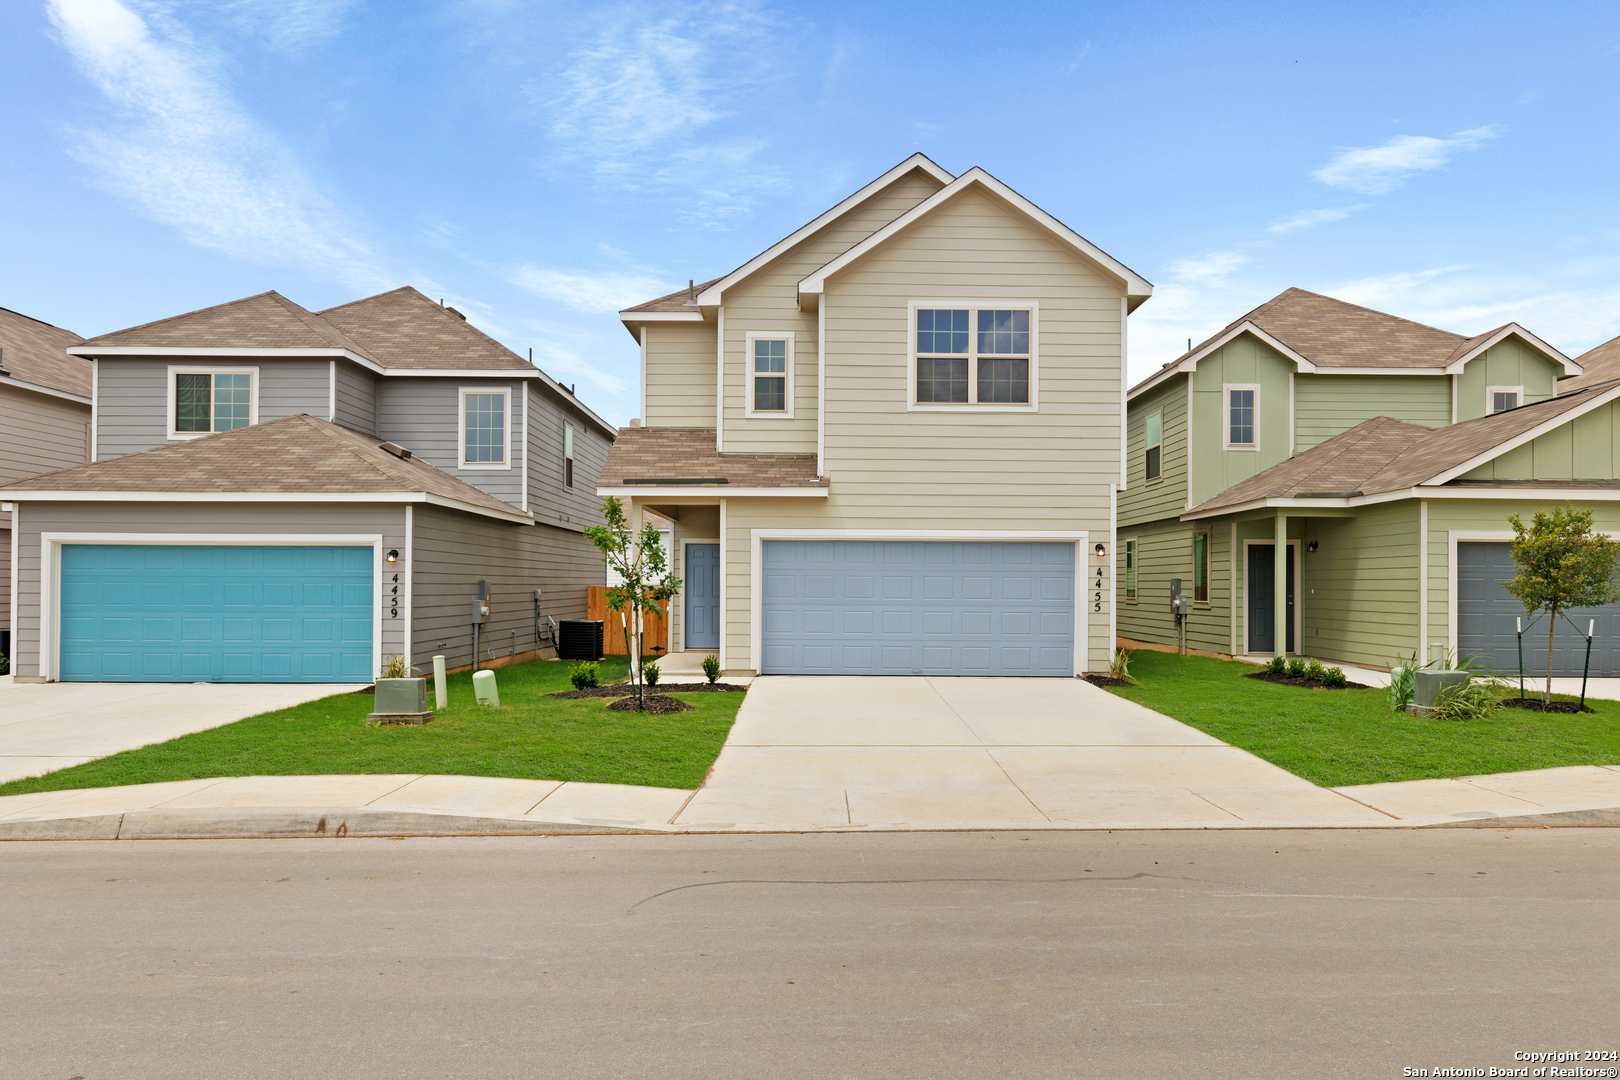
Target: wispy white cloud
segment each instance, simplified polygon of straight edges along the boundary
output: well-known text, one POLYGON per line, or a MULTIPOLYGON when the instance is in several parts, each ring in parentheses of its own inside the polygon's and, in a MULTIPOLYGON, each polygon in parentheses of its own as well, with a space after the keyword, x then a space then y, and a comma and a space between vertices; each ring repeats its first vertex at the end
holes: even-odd
POLYGON ((1172 265, 1171 272, 1178 281, 1205 284, 1223 281, 1239 268, 1251 261, 1251 257, 1234 251, 1212 253, 1199 257, 1180 260, 1172 265))
POLYGON ((297 55, 337 37, 347 13, 354 5, 354 0, 227 0, 219 11, 245 32, 262 38, 271 49, 286 55, 297 55))
POLYGON ((538 296, 559 302, 574 310, 589 313, 610 313, 672 291, 673 287, 658 278, 640 271, 595 273, 580 271, 564 271, 526 265, 510 271, 508 278, 512 283, 538 296))
POLYGON ((599 358, 604 354, 604 341, 571 325, 566 326, 530 321, 525 326, 532 333, 535 363, 555 378, 567 383, 581 383, 609 401, 596 407, 598 412, 626 417, 635 415, 640 403, 635 400, 637 374, 632 366, 625 376, 605 368, 599 358))
POLYGON ((1366 203, 1358 206, 1302 210, 1278 219, 1266 229, 1269 233, 1284 234, 1345 219, 1352 213, 1366 208, 1366 203))
POLYGON ((1483 126, 1456 133, 1448 138, 1402 135, 1378 146, 1340 149, 1330 162, 1311 173, 1314 178, 1330 186, 1368 194, 1383 194, 1395 189, 1413 173, 1442 168, 1458 152, 1475 149, 1497 136, 1493 126, 1483 126))
POLYGON ((163 9, 124 0, 47 0, 49 14, 60 41, 113 108, 113 115, 99 125, 74 131, 74 154, 97 173, 102 187, 138 205, 150 218, 173 227, 194 244, 247 261, 312 269, 347 283, 368 288, 394 284, 375 268, 373 256, 280 144, 239 107, 205 53, 163 9))

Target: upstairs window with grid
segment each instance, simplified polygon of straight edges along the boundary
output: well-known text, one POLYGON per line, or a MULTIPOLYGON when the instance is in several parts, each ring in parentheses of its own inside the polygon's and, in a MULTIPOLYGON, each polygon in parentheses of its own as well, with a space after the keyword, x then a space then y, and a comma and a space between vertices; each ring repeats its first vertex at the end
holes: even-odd
POLYGON ((176 373, 174 431, 178 434, 206 433, 233 430, 250 425, 252 377, 250 373, 182 373, 176 373))
POLYGON ((785 412, 787 408, 788 346, 787 339, 771 338, 754 338, 753 343, 752 371, 754 412, 785 412))
POLYGON ((463 466, 504 465, 506 461, 507 397, 506 392, 467 392, 463 393, 463 466))
POLYGON ((916 402, 920 404, 997 404, 1026 405, 1030 403, 1031 311, 1027 309, 961 309, 921 308, 916 311, 916 402))
POLYGON ((1228 445, 1232 447, 1252 447, 1256 445, 1257 421, 1256 406, 1257 390, 1250 388, 1232 388, 1227 390, 1228 400, 1228 445))

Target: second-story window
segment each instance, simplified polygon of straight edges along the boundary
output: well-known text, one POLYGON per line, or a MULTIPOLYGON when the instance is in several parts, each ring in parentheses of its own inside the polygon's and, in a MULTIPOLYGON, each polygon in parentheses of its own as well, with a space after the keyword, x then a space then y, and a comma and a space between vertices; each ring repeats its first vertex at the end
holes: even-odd
POLYGON ((572 488, 574 484, 574 429, 570 425, 565 425, 564 430, 563 479, 565 488, 572 488))
POLYGON ((1150 480, 1160 478, 1162 466, 1162 411, 1156 411, 1145 416, 1144 429, 1145 461, 1145 479, 1150 480))
POLYGON ((750 333, 746 337, 748 363, 747 416, 791 417, 793 406, 792 382, 793 376, 793 336, 788 333, 750 333))
POLYGON ((460 417, 462 454, 461 467, 471 469, 497 469, 507 467, 507 448, 509 424, 509 392, 503 389, 490 391, 462 388, 460 417))
POLYGON ((990 308, 918 307, 915 312, 914 402, 921 405, 1031 406, 1032 402, 1034 347, 1034 309, 1026 307, 990 308))
POLYGON ((1226 449, 1256 449, 1258 444, 1258 417, 1259 387, 1227 385, 1224 389, 1226 404, 1226 449))
POLYGON ((179 370, 172 373, 173 387, 172 433, 176 436, 191 436, 214 432, 227 431, 249 426, 254 420, 254 373, 250 371, 220 371, 216 372, 179 370))
POLYGON ((1502 386, 1492 386, 1487 389, 1487 409, 1488 415, 1518 408, 1523 398, 1523 388, 1519 386, 1510 387, 1502 386))

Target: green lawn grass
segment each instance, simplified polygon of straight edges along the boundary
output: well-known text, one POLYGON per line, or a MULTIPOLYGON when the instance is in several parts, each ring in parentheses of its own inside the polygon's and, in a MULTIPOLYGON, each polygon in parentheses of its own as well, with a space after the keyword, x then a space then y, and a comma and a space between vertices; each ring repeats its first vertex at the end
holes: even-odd
MULTIPOLYGON (((570 663, 538 661, 497 670, 502 706, 495 710, 473 704, 470 671, 449 676, 450 705, 425 726, 368 726, 363 719, 374 708, 371 695, 344 693, 46 774, 0 785, 0 795, 225 776, 336 774, 451 774, 696 788, 721 750, 744 695, 740 693, 701 693, 674 695, 693 706, 692 712, 660 716, 607 710, 608 699, 557 700, 544 695, 570 688, 570 663)), ((622 678, 628 670, 623 658, 602 662, 603 681, 622 678)))
POLYGON ((1260 669, 1244 663, 1139 650, 1132 654, 1131 673, 1141 684, 1112 691, 1250 752, 1321 786, 1336 786, 1482 774, 1577 765, 1620 764, 1620 702, 1588 700, 1593 714, 1546 714, 1503 708, 1477 723, 1436 721, 1389 711, 1385 689, 1313 690, 1242 678, 1245 673, 1260 669))

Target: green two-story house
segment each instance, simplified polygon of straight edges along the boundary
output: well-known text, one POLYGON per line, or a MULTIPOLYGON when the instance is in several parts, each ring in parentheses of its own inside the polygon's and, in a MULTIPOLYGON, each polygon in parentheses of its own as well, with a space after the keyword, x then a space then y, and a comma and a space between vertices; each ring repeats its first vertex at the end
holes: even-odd
MULTIPOLYGON (((1232 323, 1127 392, 1127 484, 1119 496, 1117 557, 1120 644, 1163 647, 1183 641, 1190 650, 1224 656, 1288 653, 1377 667, 1410 656, 1475 655, 1502 669, 1516 666, 1519 607, 1499 584, 1510 575, 1508 515, 1568 501, 1595 507, 1602 528, 1620 530, 1620 372, 1592 371, 1514 323, 1469 338, 1299 289, 1290 289, 1232 323), (1188 612, 1179 626, 1170 601, 1171 579, 1181 579, 1188 612)), ((1620 672, 1619 609, 1577 614, 1581 626, 1596 620, 1592 672, 1620 672)), ((1566 627, 1555 644, 1555 666, 1579 675, 1585 639, 1566 627)), ((1526 665, 1545 665, 1545 626, 1525 638, 1526 665)))

